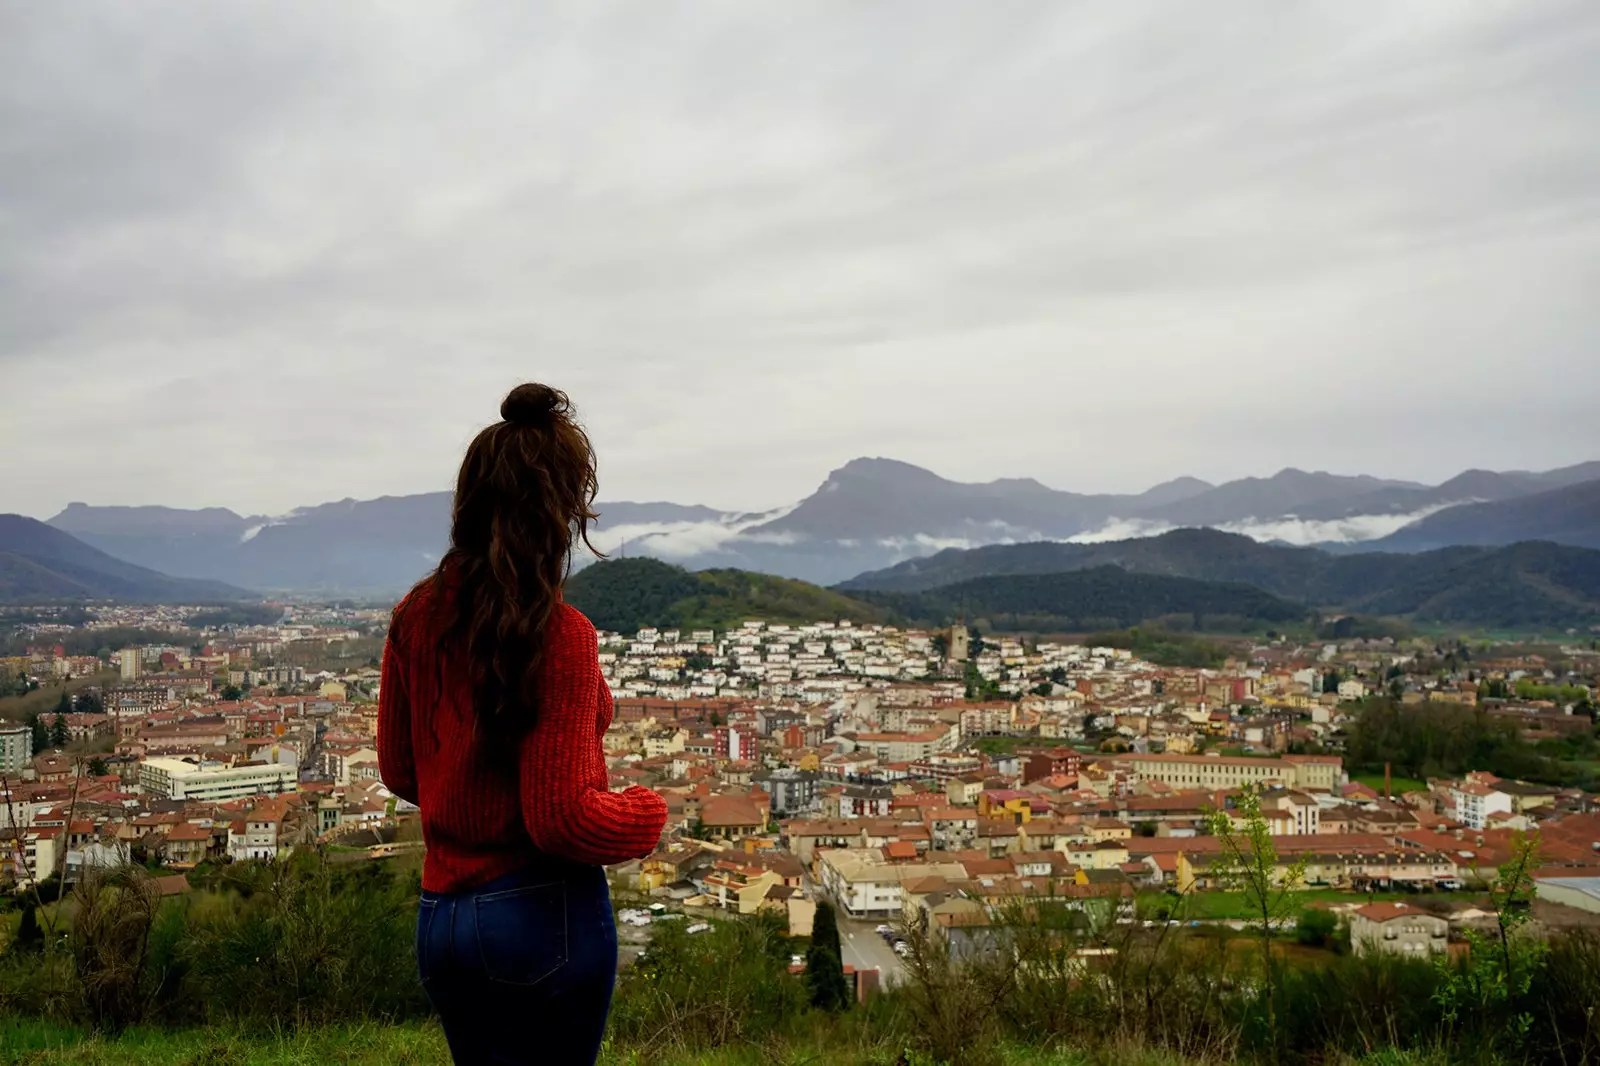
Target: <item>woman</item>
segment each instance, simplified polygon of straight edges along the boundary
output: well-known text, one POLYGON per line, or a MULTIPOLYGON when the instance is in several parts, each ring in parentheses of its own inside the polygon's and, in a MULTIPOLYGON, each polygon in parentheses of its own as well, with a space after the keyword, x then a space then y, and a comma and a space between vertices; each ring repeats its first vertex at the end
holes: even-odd
POLYGON ((563 392, 527 383, 510 392, 501 407, 502 420, 484 429, 469 446, 455 490, 450 547, 436 570, 396 607, 383 660, 378 743, 382 780, 395 794, 420 806, 426 850, 416 940, 421 981, 440 1016, 455 1063, 593 1064, 598 1055, 615 978, 618 942, 603 865, 641 857, 655 849, 666 819, 662 797, 642 787, 611 793, 601 743, 614 707, 598 664, 596 630, 582 614, 562 602, 561 589, 573 544, 586 539, 597 484, 594 453, 563 392))

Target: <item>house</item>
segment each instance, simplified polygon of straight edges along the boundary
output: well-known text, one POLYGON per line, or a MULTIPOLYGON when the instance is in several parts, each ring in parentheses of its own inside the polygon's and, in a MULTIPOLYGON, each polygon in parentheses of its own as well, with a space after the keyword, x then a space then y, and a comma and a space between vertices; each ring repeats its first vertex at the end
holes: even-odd
POLYGON ((718 795, 702 801, 699 819, 706 832, 712 836, 735 840, 764 832, 767 827, 767 802, 758 805, 747 795, 718 795))
POLYGON ((1351 917, 1351 944, 1358 954, 1384 953, 1412 957, 1420 957, 1446 953, 1449 923, 1447 919, 1433 915, 1402 903, 1372 903, 1355 910, 1351 917))
POLYGON ((1014 825, 1027 823, 1034 815, 1036 806, 1042 809, 1038 813, 1048 813, 1048 805, 1044 797, 1028 791, 1005 789, 985 789, 978 794, 977 809, 979 817, 1004 819, 1014 825))
POLYGON ((1272 834, 1302 836, 1321 833, 1321 808, 1315 799, 1303 792, 1287 789, 1269 789, 1261 795, 1260 804, 1263 815, 1267 816, 1272 834))
POLYGON ((744 915, 755 913, 773 888, 784 887, 783 880, 776 872, 760 865, 748 863, 735 858, 718 858, 704 878, 706 894, 716 907, 744 915))
POLYGON ((819 879, 825 889, 850 916, 876 915, 885 916, 900 913, 904 904, 904 886, 933 877, 941 877, 947 880, 964 880, 968 874, 962 864, 953 862, 889 863, 879 848, 842 848, 819 851, 819 879))
POLYGON ((955 806, 966 806, 975 805, 978 797, 984 787, 984 779, 981 774, 973 773, 951 778, 946 784, 946 799, 949 804, 955 806))
POLYGON ((753 781, 770 795, 770 808, 773 816, 780 817, 810 811, 816 804, 818 774, 814 771, 785 767, 754 775, 753 781))
POLYGON ((258 805, 243 818, 232 822, 228 838, 228 854, 236 861, 256 859, 273 859, 279 856, 287 810, 281 801, 272 799, 258 805))
POLYGON ((932 847, 937 850, 960 850, 970 847, 976 839, 979 817, 976 811, 970 808, 945 807, 929 809, 926 816, 931 836, 932 847))
POLYGON ((177 867, 192 867, 212 856, 214 834, 210 827, 187 822, 172 826, 161 841, 161 851, 167 865, 177 867))
POLYGON ((1512 797, 1497 787, 1498 782, 1484 781, 1480 775, 1469 775, 1467 780, 1450 785, 1449 794, 1455 820, 1474 830, 1482 830, 1487 827, 1489 817, 1496 813, 1511 813, 1513 806, 1512 797))
POLYGON ((846 819, 867 818, 884 818, 890 815, 893 798, 893 789, 885 785, 852 784, 844 787, 838 796, 839 816, 846 819))

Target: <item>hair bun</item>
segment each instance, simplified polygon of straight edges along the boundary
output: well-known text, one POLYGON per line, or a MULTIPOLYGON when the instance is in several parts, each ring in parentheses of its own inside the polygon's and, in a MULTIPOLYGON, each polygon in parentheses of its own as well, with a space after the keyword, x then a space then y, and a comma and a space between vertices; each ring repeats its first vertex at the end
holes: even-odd
POLYGON ((501 416, 505 421, 519 425, 540 426, 548 425, 556 415, 566 413, 569 405, 567 396, 561 391, 539 383, 525 383, 514 388, 505 398, 500 409, 501 416))

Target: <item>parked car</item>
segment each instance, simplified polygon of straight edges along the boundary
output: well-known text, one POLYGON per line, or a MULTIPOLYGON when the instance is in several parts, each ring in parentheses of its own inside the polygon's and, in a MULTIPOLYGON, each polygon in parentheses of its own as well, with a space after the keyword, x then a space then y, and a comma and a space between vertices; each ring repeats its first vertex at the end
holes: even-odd
POLYGON ((875 932, 879 935, 887 938, 893 935, 894 931, 892 927, 886 924, 880 924, 876 926, 875 932))
POLYGON ((687 927, 685 931, 688 934, 696 934, 710 930, 711 926, 710 923, 702 922, 697 922, 687 927))
POLYGON ((912 952, 909 944, 903 940, 894 942, 893 949, 896 954, 902 957, 906 957, 912 952))

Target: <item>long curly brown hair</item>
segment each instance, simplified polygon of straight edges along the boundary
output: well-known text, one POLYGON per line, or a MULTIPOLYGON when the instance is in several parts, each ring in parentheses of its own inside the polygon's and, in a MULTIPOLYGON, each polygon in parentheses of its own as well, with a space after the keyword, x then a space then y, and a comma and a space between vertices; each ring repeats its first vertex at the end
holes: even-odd
MULTIPOLYGON (((565 393, 542 384, 528 383, 513 388, 501 405, 502 420, 483 429, 469 445, 459 473, 454 496, 450 545, 435 571, 418 585, 407 602, 425 598, 438 613, 443 635, 438 651, 465 650, 477 719, 493 735, 517 734, 532 724, 547 629, 558 604, 574 546, 580 543, 599 556, 588 539, 589 523, 599 516, 591 509, 597 490, 597 468, 592 446, 565 393)), ((392 626, 398 628, 408 603, 403 603, 392 626)))

